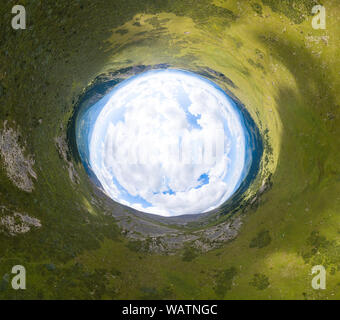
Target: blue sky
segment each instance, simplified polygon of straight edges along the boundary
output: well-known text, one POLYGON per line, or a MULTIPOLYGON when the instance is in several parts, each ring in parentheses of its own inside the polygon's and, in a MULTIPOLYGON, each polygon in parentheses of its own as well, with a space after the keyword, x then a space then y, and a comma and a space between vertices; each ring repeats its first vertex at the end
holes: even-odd
POLYGON ((225 202, 237 189, 246 175, 249 165, 249 145, 246 138, 246 130, 241 112, 229 96, 213 82, 195 74, 184 71, 167 69, 149 71, 130 78, 121 83, 78 118, 76 127, 77 141, 82 161, 90 167, 100 182, 105 193, 115 201, 145 212, 166 216, 202 213, 216 208, 225 202))

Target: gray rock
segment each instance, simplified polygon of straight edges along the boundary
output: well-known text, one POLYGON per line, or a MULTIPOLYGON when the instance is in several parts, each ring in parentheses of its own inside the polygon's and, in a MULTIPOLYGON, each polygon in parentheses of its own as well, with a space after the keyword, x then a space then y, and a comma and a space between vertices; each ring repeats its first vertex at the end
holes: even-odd
POLYGON ((4 165, 8 178, 19 188, 24 191, 28 192, 32 192, 34 188, 34 184, 33 179, 37 179, 37 175, 34 170, 33 166, 35 162, 32 155, 25 155, 25 142, 23 146, 19 144, 19 132, 8 126, 7 119, 3 125, 3 129, 0 133, 0 155, 4 165))

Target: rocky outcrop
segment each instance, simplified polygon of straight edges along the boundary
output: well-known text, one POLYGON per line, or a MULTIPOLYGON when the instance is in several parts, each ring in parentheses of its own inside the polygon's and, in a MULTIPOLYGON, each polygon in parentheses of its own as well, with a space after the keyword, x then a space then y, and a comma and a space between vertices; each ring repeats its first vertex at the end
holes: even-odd
POLYGON ((32 155, 25 155, 25 142, 19 144, 19 139, 20 135, 18 131, 8 126, 7 121, 4 121, 3 128, 0 132, 0 154, 2 162, 7 174, 8 178, 20 189, 27 192, 32 192, 34 188, 34 180, 37 179, 37 175, 33 168, 35 162, 32 155))
POLYGON ((0 232, 4 233, 11 236, 17 236, 15 235, 26 233, 30 231, 32 227, 38 228, 42 226, 40 220, 23 213, 13 212, 3 206, 0 206, 0 212, 2 213, 0 216, 0 232))
POLYGON ((67 169, 69 176, 70 180, 74 183, 79 183, 79 176, 73 164, 70 160, 69 149, 65 138, 61 137, 56 137, 55 140, 56 147, 59 155, 66 163, 67 169))

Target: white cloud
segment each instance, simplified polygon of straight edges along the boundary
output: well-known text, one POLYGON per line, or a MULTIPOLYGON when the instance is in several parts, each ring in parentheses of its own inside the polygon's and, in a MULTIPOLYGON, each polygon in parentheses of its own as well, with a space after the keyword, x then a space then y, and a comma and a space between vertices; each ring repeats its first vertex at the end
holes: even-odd
POLYGON ((240 119, 240 115, 226 95, 202 78, 184 72, 169 70, 147 72, 117 87, 101 111, 94 125, 93 133, 90 139, 90 164, 107 194, 116 201, 142 211, 167 216, 201 213, 214 209, 226 201, 240 184, 245 162, 245 147, 244 129, 240 119), (208 182, 200 187, 202 175, 210 177, 208 182), (224 153, 219 152, 224 146, 224 153))

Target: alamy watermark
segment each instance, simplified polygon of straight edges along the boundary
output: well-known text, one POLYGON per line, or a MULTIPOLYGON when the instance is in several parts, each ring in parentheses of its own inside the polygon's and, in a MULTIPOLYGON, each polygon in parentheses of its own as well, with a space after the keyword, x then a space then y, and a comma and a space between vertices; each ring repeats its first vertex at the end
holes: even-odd
POLYGON ((26 10, 24 6, 20 5, 15 5, 12 9, 12 14, 16 14, 15 15, 12 19, 11 23, 12 27, 14 30, 18 30, 20 29, 25 30, 26 28, 26 10))
MULTIPOLYGON (((20 265, 14 265, 11 270, 11 274, 14 275, 11 281, 11 285, 12 289, 17 290, 26 290, 26 270, 24 266, 20 265)), ((8 272, 3 278, 6 284, 7 283, 10 281, 8 272)))
POLYGON ((12 268, 12 274, 16 274, 13 278, 11 284, 13 289, 16 290, 20 290, 18 289, 25 290, 26 288, 26 270, 24 266, 21 265, 17 265, 12 268))
POLYGON ((326 11, 325 7, 320 5, 317 5, 312 8, 312 12, 314 15, 313 19, 312 20, 312 28, 316 30, 319 29, 326 29, 326 11))
POLYGON ((313 289, 317 290, 321 290, 319 289, 325 290, 326 288, 326 270, 324 266, 320 265, 315 265, 317 266, 313 266, 311 273, 313 274, 317 274, 313 277, 311 284, 313 288, 313 289))
MULTIPOLYGON (((12 19, 11 24, 13 29, 16 30, 25 30, 26 28, 26 10, 24 6, 22 5, 15 5, 12 9, 12 14, 16 14, 15 15, 12 19)), ((315 5, 312 9, 312 13, 314 16, 312 20, 312 28, 316 30, 319 29, 326 29, 326 10, 324 6, 320 5, 315 5)))
MULTIPOLYGON (((221 160, 230 149, 230 142, 226 140, 224 129, 216 129, 207 136, 188 137, 184 135, 158 143, 151 137, 147 136, 142 139, 142 142, 137 140, 131 143, 130 147, 126 150, 124 155, 117 156, 112 153, 116 163, 122 163, 132 165, 143 165, 156 164, 161 160, 163 164, 194 165, 212 165, 221 160)), ((105 146, 105 150, 116 150, 117 148, 115 137, 109 136, 106 141, 105 146)))

